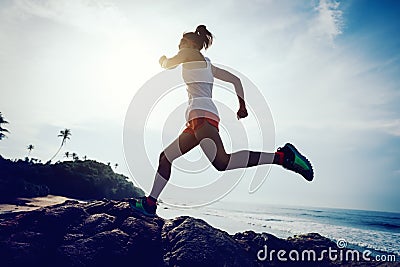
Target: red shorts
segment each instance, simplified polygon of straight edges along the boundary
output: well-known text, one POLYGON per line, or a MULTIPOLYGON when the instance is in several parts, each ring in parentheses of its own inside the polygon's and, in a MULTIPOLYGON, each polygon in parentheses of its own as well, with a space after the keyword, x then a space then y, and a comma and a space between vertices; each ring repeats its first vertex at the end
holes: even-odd
POLYGON ((184 129, 183 133, 188 133, 194 135, 196 130, 197 130, 203 126, 206 121, 213 126, 219 131, 218 124, 219 126, 219 122, 210 118, 204 117, 197 117, 199 118, 195 118, 186 123, 186 129, 184 129))

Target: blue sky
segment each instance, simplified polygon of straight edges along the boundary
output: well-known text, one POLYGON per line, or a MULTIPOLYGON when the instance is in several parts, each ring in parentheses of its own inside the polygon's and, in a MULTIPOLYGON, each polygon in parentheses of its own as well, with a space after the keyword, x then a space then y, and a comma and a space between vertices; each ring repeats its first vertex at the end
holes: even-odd
MULTIPOLYGON (((118 171, 130 176, 124 160, 122 138, 124 120, 130 101, 142 84, 159 72, 158 58, 162 55, 173 56, 177 51, 177 45, 183 32, 194 30, 198 24, 205 24, 216 36, 213 46, 205 53, 214 62, 226 65, 241 72, 256 84, 267 100, 274 118, 277 147, 289 141, 297 145, 313 162, 316 175, 314 183, 306 183, 298 176, 274 166, 262 187, 255 194, 248 194, 247 190, 253 170, 249 170, 241 182, 225 199, 249 202, 394 211, 400 211, 400 164, 400 112, 398 103, 400 99, 399 62, 400 41, 398 33, 400 4, 396 1, 206 1, 188 4, 182 1, 155 2, 151 4, 135 1, 21 1, 0 2, 0 110, 10 123, 7 127, 11 132, 5 140, 0 141, 0 154, 10 158, 21 158, 27 155, 26 147, 30 144, 36 146, 31 155, 45 161, 56 151, 60 141, 56 136, 61 129, 70 128, 73 135, 63 151, 68 151, 97 160, 119 164, 118 171)), ((162 145, 159 141, 160 129, 149 147, 149 158, 155 165, 162 145)), ((178 174, 170 181, 190 183, 192 178, 178 174)), ((260 146, 256 140, 248 145, 255 150, 260 146)), ((242 123, 247 128, 252 117, 242 123)))

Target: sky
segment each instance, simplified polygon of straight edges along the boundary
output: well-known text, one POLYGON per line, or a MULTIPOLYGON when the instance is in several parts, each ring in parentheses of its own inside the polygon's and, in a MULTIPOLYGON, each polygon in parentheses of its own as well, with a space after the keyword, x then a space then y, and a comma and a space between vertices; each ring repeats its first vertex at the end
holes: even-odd
MULTIPOLYGON (((71 129, 72 134, 56 160, 67 160, 62 156, 66 151, 107 163, 119 165, 116 171, 133 179, 124 156, 123 133, 126 114, 132 100, 143 84, 162 71, 158 63, 159 56, 176 54, 182 33, 194 30, 198 24, 204 24, 216 36, 213 45, 204 53, 212 62, 225 65, 241 73, 254 83, 266 99, 273 117, 276 148, 290 142, 296 145, 312 162, 315 170, 315 180, 309 184, 298 175, 273 165, 266 180, 256 193, 248 194, 248 187, 255 168, 249 169, 240 182, 223 200, 241 202, 373 210, 400 212, 400 105, 400 80, 399 76, 400 56, 399 17, 400 5, 399 1, 326 1, 196 1, 189 4, 185 1, 99 1, 2 0, 0 6, 0 110, 7 121, 8 137, 0 141, 0 154, 7 158, 24 158, 28 153, 27 146, 32 143, 35 147, 30 156, 46 161, 53 156, 61 142, 57 135, 65 128, 71 129)), ((159 153, 174 138, 160 141, 164 122, 161 115, 174 107, 172 101, 166 106, 159 106, 151 133, 146 137, 147 155, 136 155, 148 158, 156 167, 159 153)), ((170 182, 188 185, 200 182, 176 171, 170 182)), ((259 146, 255 132, 248 131, 250 149, 257 150, 259 146)), ((224 132, 222 138, 228 148, 240 140, 230 140, 231 133, 224 132)), ((240 123, 248 130, 253 119, 263 114, 251 115, 240 123)), ((187 155, 188 159, 201 157, 201 151, 196 149, 187 155)), ((222 94, 220 100, 230 104, 233 98, 222 94)), ((186 95, 183 87, 176 97, 184 100, 186 95)), ((210 175, 215 178, 220 174, 215 170, 210 175)), ((184 125, 183 115, 176 120, 184 125)), ((152 180, 154 174, 148 173, 148 179, 152 180)), ((218 87, 213 91, 218 96, 218 87)))

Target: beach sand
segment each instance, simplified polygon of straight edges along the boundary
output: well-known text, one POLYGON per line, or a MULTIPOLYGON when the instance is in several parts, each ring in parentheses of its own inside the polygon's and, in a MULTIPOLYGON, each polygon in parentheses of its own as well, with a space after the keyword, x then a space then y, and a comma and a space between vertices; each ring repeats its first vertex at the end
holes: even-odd
POLYGON ((71 199, 69 198, 61 196, 49 195, 44 197, 26 198, 18 198, 16 201, 17 204, 0 204, 0 214, 3 213, 15 212, 30 211, 43 207, 59 204, 65 202, 65 201, 71 199))

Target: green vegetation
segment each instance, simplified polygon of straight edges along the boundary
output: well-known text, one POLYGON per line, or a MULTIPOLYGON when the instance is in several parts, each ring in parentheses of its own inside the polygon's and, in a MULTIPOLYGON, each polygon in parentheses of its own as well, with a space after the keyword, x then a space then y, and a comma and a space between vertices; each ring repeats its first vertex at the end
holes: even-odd
POLYGON ((59 195, 72 198, 85 200, 106 198, 111 199, 122 199, 122 198, 143 196, 144 192, 139 188, 135 187, 132 182, 128 181, 127 177, 123 175, 114 173, 111 167, 102 163, 91 160, 80 161, 80 160, 59 162, 54 164, 47 164, 35 163, 27 158, 24 160, 13 161, 0 157, 0 169, 2 173, 0 177, 0 202, 6 202, 14 199, 18 197, 26 197, 45 196, 48 194, 59 195))
POLYGON ((70 129, 64 129, 66 130, 61 130, 59 135, 58 136, 58 137, 62 137, 62 141, 60 146, 56 153, 55 154, 49 161, 53 160, 57 155, 61 149, 64 144, 65 144, 68 139, 70 139, 71 131, 70 129))
POLYGON ((28 151, 29 149, 28 158, 31 152, 34 148, 35 147, 31 144, 27 147, 28 151))
POLYGON ((1 140, 5 137, 7 136, 3 133, 8 133, 9 131, 1 126, 3 125, 1 124, 6 124, 8 123, 4 118, 1 112, 0 113, 0 140, 1 140))
MULTIPOLYGON (((63 138, 61 144, 54 156, 45 164, 41 164, 40 160, 26 157, 25 160, 19 160, 11 161, 0 156, 0 202, 9 202, 14 200, 19 197, 28 197, 45 196, 49 194, 58 195, 83 200, 109 198, 110 199, 118 199, 143 196, 144 192, 139 188, 135 187, 124 175, 114 173, 109 162, 107 165, 89 159, 85 155, 81 161, 76 153, 65 152, 64 156, 68 159, 71 155, 74 161, 67 161, 51 164, 51 160, 55 158, 71 135, 71 129, 60 130, 59 137, 63 138)), ((0 140, 5 137, 4 133, 8 133, 8 129, 2 128, 2 124, 8 123, 0 112, 0 140)), ((28 157, 34 148, 31 143, 27 148, 29 152, 28 157)), ((115 164, 116 169, 119 164, 115 164)))

